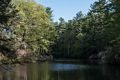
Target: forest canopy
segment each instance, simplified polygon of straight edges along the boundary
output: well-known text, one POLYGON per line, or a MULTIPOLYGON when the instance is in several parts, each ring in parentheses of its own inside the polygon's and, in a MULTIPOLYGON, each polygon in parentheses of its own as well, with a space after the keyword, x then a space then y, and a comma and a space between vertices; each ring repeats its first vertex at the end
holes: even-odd
MULTIPOLYGON (((88 59, 98 59, 103 62, 113 62, 111 61, 117 62, 120 60, 119 56, 120 56, 120 18, 119 20, 120 14, 120 1, 118 0, 99 0, 94 2, 91 6, 91 8, 87 14, 83 14, 81 11, 77 13, 75 17, 73 19, 66 21, 61 17, 58 22, 54 22, 52 18, 52 14, 53 10, 49 7, 45 7, 42 5, 37 3, 33 0, 1 0, 0 3, 0 53, 7 57, 9 59, 12 55, 12 59, 18 49, 23 50, 27 53, 31 54, 30 58, 33 59, 33 57, 37 57, 37 59, 44 55, 53 55, 54 58, 67 58, 88 59)), ((1 56, 0 60, 4 59, 1 56)), ((18 56, 14 57, 17 58, 18 56)))

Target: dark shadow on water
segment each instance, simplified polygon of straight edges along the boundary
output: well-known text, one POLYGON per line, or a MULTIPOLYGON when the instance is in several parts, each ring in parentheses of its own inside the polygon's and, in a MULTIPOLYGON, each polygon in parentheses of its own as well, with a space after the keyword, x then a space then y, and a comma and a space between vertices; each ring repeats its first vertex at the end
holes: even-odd
POLYGON ((19 64, 12 68, 12 71, 4 70, 4 69, 2 70, 0 66, 0 80, 120 80, 120 66, 110 65, 96 65, 82 64, 78 62, 73 62, 69 61, 71 62, 57 61, 58 62, 54 61, 56 62, 46 62, 38 64, 29 64, 19 65, 19 64))

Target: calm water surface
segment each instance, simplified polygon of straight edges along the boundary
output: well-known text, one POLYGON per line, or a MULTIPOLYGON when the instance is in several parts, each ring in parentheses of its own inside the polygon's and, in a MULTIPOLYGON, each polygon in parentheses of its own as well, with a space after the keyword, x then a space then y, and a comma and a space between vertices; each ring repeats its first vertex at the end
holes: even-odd
POLYGON ((90 65, 82 64, 78 62, 74 61, 70 62, 72 61, 63 62, 65 61, 60 62, 62 61, 58 61, 54 62, 47 62, 36 64, 32 64, 16 65, 12 66, 10 65, 6 65, 0 66, 0 80, 120 80, 120 66, 114 66, 110 65, 112 66, 98 65, 90 65))

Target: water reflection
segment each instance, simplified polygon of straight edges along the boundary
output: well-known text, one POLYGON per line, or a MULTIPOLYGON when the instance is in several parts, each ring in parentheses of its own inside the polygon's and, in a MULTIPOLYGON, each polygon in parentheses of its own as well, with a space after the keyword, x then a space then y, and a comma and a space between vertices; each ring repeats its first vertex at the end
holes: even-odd
POLYGON ((46 62, 44 63, 36 64, 32 64, 16 65, 13 70, 14 71, 4 70, 5 69, 0 67, 0 80, 120 80, 120 68, 119 68, 120 66, 114 66, 110 65, 112 66, 98 65, 85 65, 78 63, 69 63, 63 62, 65 63, 59 62, 52 63, 46 62))
POLYGON ((27 66, 25 65, 16 65, 15 70, 15 80, 27 80, 27 66))
POLYGON ((80 64, 82 65, 76 64, 69 64, 59 63, 55 63, 57 64, 52 64, 52 69, 50 70, 55 71, 68 71, 82 69, 87 68, 89 67, 84 65, 80 64))
POLYGON ((36 64, 31 64, 27 65, 28 69, 28 77, 29 75, 28 80, 49 80, 50 76, 49 71, 51 70, 49 69, 50 67, 49 63, 45 62, 46 63, 36 64))

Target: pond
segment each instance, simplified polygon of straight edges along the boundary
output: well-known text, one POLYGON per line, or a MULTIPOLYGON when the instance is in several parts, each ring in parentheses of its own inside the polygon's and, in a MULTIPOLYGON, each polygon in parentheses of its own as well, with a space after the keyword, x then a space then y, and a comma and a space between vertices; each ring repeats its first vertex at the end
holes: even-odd
POLYGON ((82 64, 78 61, 56 61, 52 62, 46 62, 34 64, 21 64, 23 65, 17 64, 13 66, 14 65, 1 65, 0 68, 0 80, 120 80, 120 66, 116 66, 110 65, 109 66, 103 65, 94 65, 86 64, 82 64))

